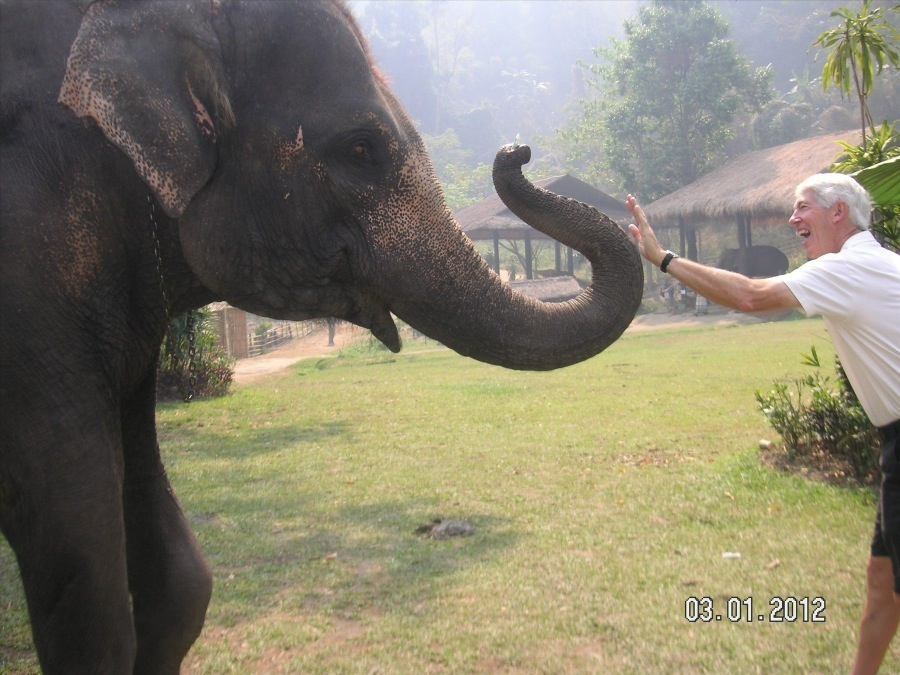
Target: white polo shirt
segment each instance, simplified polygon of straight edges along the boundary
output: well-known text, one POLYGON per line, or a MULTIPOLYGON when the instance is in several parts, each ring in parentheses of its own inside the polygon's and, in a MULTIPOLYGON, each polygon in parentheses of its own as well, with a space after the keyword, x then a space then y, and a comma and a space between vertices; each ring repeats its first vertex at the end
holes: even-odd
POLYGON ((880 246, 869 231, 861 231, 848 239, 838 253, 823 255, 778 278, 786 284, 800 303, 806 316, 821 315, 833 341, 835 350, 859 400, 874 425, 880 427, 900 419, 900 256, 880 246))

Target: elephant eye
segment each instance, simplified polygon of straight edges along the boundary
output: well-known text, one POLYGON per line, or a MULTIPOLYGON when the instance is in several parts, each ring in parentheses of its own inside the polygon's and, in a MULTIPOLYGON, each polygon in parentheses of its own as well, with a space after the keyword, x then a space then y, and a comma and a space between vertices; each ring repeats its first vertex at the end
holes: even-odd
POLYGON ((353 144, 352 150, 355 157, 362 159, 372 159, 372 149, 369 141, 359 140, 353 144))
POLYGON ((381 142, 373 133, 363 130, 354 133, 349 137, 342 138, 336 148, 338 165, 343 165, 359 179, 368 181, 377 179, 377 174, 381 168, 381 164, 384 159, 381 142))

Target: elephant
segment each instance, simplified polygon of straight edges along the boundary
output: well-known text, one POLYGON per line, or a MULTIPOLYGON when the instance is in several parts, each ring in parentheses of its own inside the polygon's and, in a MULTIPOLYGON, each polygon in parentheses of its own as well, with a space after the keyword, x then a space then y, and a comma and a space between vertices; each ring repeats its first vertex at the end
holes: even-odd
POLYGON ((768 277, 781 275, 787 272, 789 265, 788 259, 781 250, 773 246, 754 245, 741 249, 724 249, 717 264, 719 268, 744 274, 751 277, 768 277))
POLYGON ((521 172, 531 155, 527 145, 501 147, 494 163, 494 181, 501 198, 525 221, 584 253, 592 264, 592 284, 566 303, 542 303, 515 292, 494 274, 454 221, 416 128, 373 61, 365 39, 342 0, 56 0, 2 0, 0 98, 2 269, 0 280, 0 528, 18 560, 38 660, 45 673, 175 673, 203 627, 213 576, 169 483, 159 450, 155 418, 155 379, 160 346, 171 318, 217 300, 271 318, 299 320, 333 317, 367 328, 393 352, 401 348, 394 317, 462 354, 501 367, 536 370, 558 369, 596 355, 620 337, 639 307, 644 279, 635 244, 609 218, 586 205, 537 189, 521 172))

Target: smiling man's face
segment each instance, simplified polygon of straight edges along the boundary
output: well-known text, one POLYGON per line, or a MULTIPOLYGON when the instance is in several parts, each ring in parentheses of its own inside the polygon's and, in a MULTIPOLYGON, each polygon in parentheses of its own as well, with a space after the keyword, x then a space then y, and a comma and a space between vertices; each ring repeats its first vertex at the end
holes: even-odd
POLYGON ((789 222, 795 229, 798 235, 803 238, 803 246, 808 259, 815 259, 827 253, 837 253, 848 236, 845 227, 837 227, 845 218, 848 206, 839 200, 829 207, 820 206, 816 201, 815 195, 812 190, 804 190, 794 205, 794 210, 789 222))

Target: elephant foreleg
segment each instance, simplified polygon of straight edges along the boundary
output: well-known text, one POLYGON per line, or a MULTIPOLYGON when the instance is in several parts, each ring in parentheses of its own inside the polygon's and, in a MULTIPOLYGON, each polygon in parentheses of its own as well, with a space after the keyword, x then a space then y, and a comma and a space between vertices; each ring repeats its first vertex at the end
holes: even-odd
MULTIPOLYGON (((68 387, 59 381, 52 398, 25 384, 14 390, 17 396, 8 396, 8 389, 0 399, 4 415, 19 422, 15 427, 4 424, 0 447, 0 497, 0 525, 16 554, 20 568, 37 651, 43 673, 84 673, 99 674, 131 672, 135 651, 135 641, 126 577, 125 540, 121 501, 121 479, 116 458, 119 452, 118 423, 94 406, 76 403, 90 399, 82 382, 70 414, 61 414, 49 402, 57 400, 68 387)), ((34 377, 34 382, 47 382, 51 377, 34 377)))
POLYGON ((136 673, 178 673, 181 662, 201 631, 212 590, 212 577, 162 467, 155 431, 155 369, 137 394, 124 408, 122 417, 125 452, 124 502, 129 585, 131 590, 137 643, 136 673))

